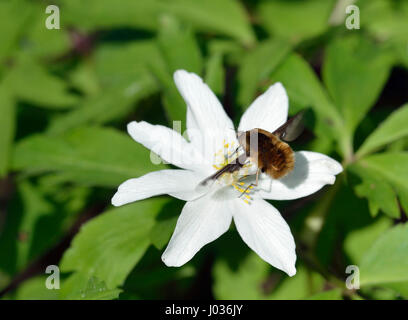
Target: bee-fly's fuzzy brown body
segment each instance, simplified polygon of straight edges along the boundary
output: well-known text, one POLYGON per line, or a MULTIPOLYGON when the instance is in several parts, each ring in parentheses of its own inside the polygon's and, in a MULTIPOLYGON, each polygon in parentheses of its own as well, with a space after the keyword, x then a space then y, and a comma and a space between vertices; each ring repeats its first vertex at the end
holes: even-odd
POLYGON ((295 162, 294 152, 289 145, 281 140, 274 134, 262 129, 257 128, 244 132, 239 138, 240 143, 244 148, 246 152, 246 156, 256 163, 259 169, 274 179, 279 179, 283 177, 293 170, 295 162))
MULTIPOLYGON (((216 172, 202 181, 198 186, 205 186, 210 182, 219 178, 226 173, 233 173, 245 166, 247 159, 256 164, 257 168, 256 175, 256 183, 249 186, 258 185, 258 176, 260 171, 265 173, 273 179, 279 179, 285 176, 294 169, 295 161, 294 152, 286 142, 294 141, 301 133, 304 127, 303 122, 303 116, 306 110, 302 110, 288 120, 272 133, 259 128, 252 129, 248 131, 241 131, 236 134, 241 148, 246 151, 237 157, 238 162, 235 161, 227 164, 216 172)), ((248 188, 241 193, 246 193, 248 188)))

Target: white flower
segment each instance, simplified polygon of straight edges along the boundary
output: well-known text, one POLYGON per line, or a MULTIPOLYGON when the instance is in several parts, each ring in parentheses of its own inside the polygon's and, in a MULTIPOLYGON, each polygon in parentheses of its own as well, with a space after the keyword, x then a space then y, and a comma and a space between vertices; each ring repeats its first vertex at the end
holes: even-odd
MULTIPOLYGON (((262 174, 257 188, 251 189, 251 198, 240 196, 236 179, 229 174, 222 177, 208 193, 196 186, 203 180, 222 166, 219 156, 223 149, 233 150, 237 144, 233 123, 226 114, 217 98, 199 76, 179 69, 174 75, 175 82, 187 105, 187 129, 188 141, 175 131, 161 125, 152 125, 143 121, 129 123, 128 131, 132 138, 154 152, 164 160, 180 168, 152 172, 138 178, 128 180, 121 184, 111 201, 113 205, 118 206, 150 197, 165 194, 187 201, 178 219, 175 230, 161 260, 168 266, 181 266, 190 260, 203 246, 216 239, 228 230, 233 219, 240 235, 247 245, 268 263, 292 276, 296 273, 295 264, 296 260, 295 243, 289 227, 276 208, 263 199, 280 200, 295 199, 309 195, 317 191, 327 184, 334 184, 335 175, 342 171, 341 165, 336 161, 320 153, 304 151, 295 152, 295 169, 281 180, 274 180, 262 174)), ((288 113, 288 98, 285 90, 281 83, 276 83, 254 101, 241 118, 238 130, 243 131, 259 128, 272 132, 286 122, 288 113)))

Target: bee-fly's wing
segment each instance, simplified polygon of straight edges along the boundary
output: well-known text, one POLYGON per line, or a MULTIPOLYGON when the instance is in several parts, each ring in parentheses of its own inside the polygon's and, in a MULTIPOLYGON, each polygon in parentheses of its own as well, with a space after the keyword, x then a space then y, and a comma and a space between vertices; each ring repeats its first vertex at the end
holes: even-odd
POLYGON ((288 142, 295 140, 302 132, 304 128, 303 115, 304 117, 305 111, 306 110, 302 110, 292 117, 285 123, 272 133, 281 139, 282 140, 288 142))
POLYGON ((234 169, 236 165, 235 163, 231 163, 226 165, 222 168, 217 171, 213 174, 205 179, 198 184, 204 186, 205 186, 212 183, 213 182, 220 177, 223 173, 228 172, 233 172, 232 168, 233 169, 234 169))
POLYGON ((196 192, 201 195, 198 197, 201 197, 205 195, 211 190, 215 180, 212 180, 207 178, 198 184, 195 188, 195 192, 196 192))
POLYGON ((216 180, 223 174, 227 172, 233 172, 241 167, 242 166, 238 163, 231 163, 224 166, 224 167, 220 169, 210 176, 206 178, 197 185, 196 190, 196 191, 203 192, 208 192, 215 181, 216 180))
POLYGON ((219 173, 218 172, 218 170, 216 173, 206 178, 202 181, 196 186, 195 191, 200 194, 202 196, 206 194, 211 190, 216 178, 214 178, 215 174, 219 173))

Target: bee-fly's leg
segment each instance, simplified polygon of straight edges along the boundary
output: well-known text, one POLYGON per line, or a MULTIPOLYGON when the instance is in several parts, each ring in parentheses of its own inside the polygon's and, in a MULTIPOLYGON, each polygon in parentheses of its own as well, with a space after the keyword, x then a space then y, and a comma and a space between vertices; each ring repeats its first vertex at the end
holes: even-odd
POLYGON ((243 180, 249 176, 250 175, 245 175, 241 177, 236 181, 241 182, 243 181, 241 180, 243 180))
POLYGON ((256 174, 256 181, 255 183, 251 183, 240 195, 239 198, 244 194, 248 191, 247 190, 254 186, 258 186, 258 182, 260 169, 258 167, 256 174))

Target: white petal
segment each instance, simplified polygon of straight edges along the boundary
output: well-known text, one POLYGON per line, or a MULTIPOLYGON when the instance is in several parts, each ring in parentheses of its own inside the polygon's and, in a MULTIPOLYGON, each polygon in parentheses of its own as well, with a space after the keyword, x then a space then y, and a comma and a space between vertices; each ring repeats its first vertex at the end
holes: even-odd
POLYGON ((164 161, 181 168, 197 171, 202 167, 206 165, 211 167, 211 164, 206 162, 202 155, 176 131, 160 125, 152 125, 144 121, 138 122, 134 121, 128 124, 128 131, 132 138, 161 157, 164 161))
POLYGON ((228 230, 232 219, 232 214, 229 205, 230 201, 224 201, 220 199, 214 199, 212 195, 207 195, 194 201, 186 203, 178 219, 175 230, 167 247, 161 258, 167 266, 181 266, 187 262, 205 245, 215 240, 228 230))
POLYGON ((240 200, 235 200, 234 205, 235 210, 233 215, 235 224, 240 235, 247 245, 254 251, 264 260, 273 266, 285 272, 290 276, 296 275, 295 264, 296 260, 295 243, 289 227, 285 220, 282 217, 277 209, 262 199, 254 199, 249 205, 240 200))
POLYGON ((286 91, 281 83, 278 82, 271 86, 269 88, 266 92, 256 98, 256 100, 250 105, 241 118, 238 130, 241 131, 246 131, 255 128, 260 128, 270 132, 274 131, 279 127, 286 122, 288 114, 288 97, 286 91))
POLYGON ((132 202, 158 195, 168 194, 186 201, 199 197, 201 194, 195 191, 195 188, 202 178, 191 171, 183 170, 170 170, 172 169, 152 172, 138 178, 130 179, 121 184, 112 199, 112 204, 115 206, 120 206, 132 202))
POLYGON ((208 86, 199 76, 193 73, 190 73, 184 70, 179 70, 174 73, 174 80, 177 87, 191 112, 190 116, 192 121, 191 125, 196 126, 202 129, 213 128, 218 128, 223 129, 227 127, 233 128, 232 120, 228 117, 218 99, 208 86))
POLYGON ((259 187, 260 189, 258 195, 263 198, 274 200, 289 200, 307 196, 319 190, 326 184, 333 184, 335 181, 335 175, 339 174, 343 170, 341 165, 335 160, 323 154, 314 152, 303 151, 295 153, 295 169, 283 178, 279 180, 276 180, 267 178, 261 180, 259 187))
POLYGON ((183 70, 179 70, 174 73, 174 80, 176 85, 187 105, 187 133, 190 140, 195 147, 211 162, 214 154, 222 145, 223 141, 230 142, 235 139, 235 135, 233 123, 224 110, 221 104, 215 95, 207 85, 202 80, 198 75, 183 70))

